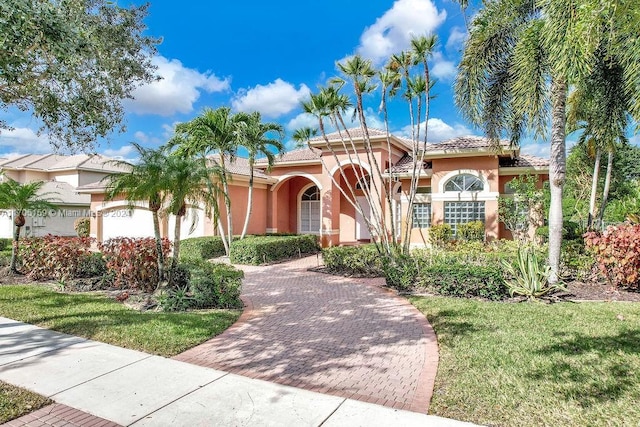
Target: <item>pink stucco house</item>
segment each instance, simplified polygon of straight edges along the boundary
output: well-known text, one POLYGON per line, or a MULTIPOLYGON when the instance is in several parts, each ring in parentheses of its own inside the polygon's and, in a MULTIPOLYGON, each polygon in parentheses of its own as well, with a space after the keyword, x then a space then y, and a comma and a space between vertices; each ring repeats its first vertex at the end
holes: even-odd
MULTIPOLYGON (((345 178, 356 189, 359 185, 355 168, 368 174, 370 180, 379 180, 368 161, 371 157, 364 152, 363 137, 360 129, 352 129, 351 134, 357 152, 346 152, 337 133, 328 135, 329 145, 320 137, 310 140, 310 147, 290 151, 279 157, 274 167, 267 174, 265 162, 258 162, 255 169, 254 204, 248 233, 255 234, 282 232, 317 234, 323 246, 369 241, 371 237, 360 215, 336 185, 344 185, 345 178)), ((425 244, 431 224, 450 223, 455 231, 458 224, 480 219, 485 225, 487 239, 507 238, 511 236, 498 221, 498 196, 510 192, 507 183, 516 176, 530 174, 537 176, 540 187, 548 177, 549 160, 522 154, 505 141, 497 150, 486 138, 472 136, 456 138, 426 146, 416 201, 414 205, 414 225, 409 236, 397 235, 398 239, 410 239, 411 245, 420 246, 425 244)), ((389 148, 386 132, 370 129, 371 154, 385 172, 379 185, 388 185, 392 178, 394 215, 390 214, 388 205, 381 200, 379 208, 388 222, 394 217, 400 226, 406 220, 408 212, 407 190, 412 175, 411 142, 401 137, 391 135, 389 148)), ((94 184, 80 187, 79 192, 91 194, 91 210, 98 213, 92 220, 91 234, 99 240, 120 235, 152 235, 150 214, 141 203, 135 213, 128 215, 124 201, 104 201, 104 188, 94 184)), ((249 168, 246 159, 239 158, 229 167, 233 177, 230 187, 234 226, 239 233, 246 210, 249 168)), ((216 234, 212 222, 200 212, 195 231, 189 234, 188 227, 183 227, 183 238, 216 234)), ((162 233, 172 238, 172 218, 165 218, 162 233)))

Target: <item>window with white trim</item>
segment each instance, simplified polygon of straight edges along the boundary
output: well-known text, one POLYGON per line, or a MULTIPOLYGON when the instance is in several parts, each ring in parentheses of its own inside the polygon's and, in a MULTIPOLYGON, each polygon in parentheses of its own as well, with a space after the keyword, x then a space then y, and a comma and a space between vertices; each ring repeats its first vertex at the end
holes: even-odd
POLYGON ((317 186, 311 186, 301 195, 300 212, 300 233, 308 233, 317 234, 320 230, 320 193, 317 186))
POLYGON ((426 228, 430 227, 431 223, 431 203, 413 203, 413 228, 426 228))
POLYGON ((454 236, 457 236, 457 226, 460 224, 465 224, 474 221, 478 221, 485 222, 485 202, 470 201, 468 202, 445 202, 444 207, 444 222, 451 226, 454 236))
POLYGON ((479 178, 473 175, 469 174, 460 174, 450 179, 445 183, 444 190, 447 191, 462 191, 466 192, 479 191, 483 191, 484 187, 483 181, 479 178))

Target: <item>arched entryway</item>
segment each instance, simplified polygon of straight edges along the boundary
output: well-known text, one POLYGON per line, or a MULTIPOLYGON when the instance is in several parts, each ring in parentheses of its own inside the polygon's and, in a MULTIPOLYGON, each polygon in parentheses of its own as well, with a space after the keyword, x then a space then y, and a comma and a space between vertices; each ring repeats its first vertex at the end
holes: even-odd
POLYGON ((322 189, 319 182, 313 177, 305 174, 293 174, 282 177, 278 183, 272 187, 268 201, 267 232, 276 233, 289 233, 312 234, 320 235, 322 226, 322 206, 321 193, 322 189))

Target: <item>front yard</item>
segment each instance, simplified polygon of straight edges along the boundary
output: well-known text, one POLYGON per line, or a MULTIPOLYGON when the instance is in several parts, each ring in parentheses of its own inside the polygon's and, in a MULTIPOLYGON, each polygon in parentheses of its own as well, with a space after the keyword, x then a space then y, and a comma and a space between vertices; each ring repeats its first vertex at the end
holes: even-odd
POLYGON ((411 302, 425 314, 438 336, 440 363, 429 413, 487 425, 506 426, 632 426, 640 422, 640 303, 522 303, 518 304, 438 297, 411 297, 411 302))

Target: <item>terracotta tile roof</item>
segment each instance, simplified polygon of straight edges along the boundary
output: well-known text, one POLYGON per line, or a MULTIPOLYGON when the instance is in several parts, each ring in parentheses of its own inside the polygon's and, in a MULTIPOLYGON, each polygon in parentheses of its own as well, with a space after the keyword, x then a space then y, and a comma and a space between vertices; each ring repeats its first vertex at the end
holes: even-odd
MULTIPOLYGON (((352 138, 363 138, 364 134, 360 127, 349 128, 348 131, 352 138)), ((386 131, 378 129, 373 128, 369 128, 368 131, 370 137, 379 136, 385 136, 387 135, 386 131)), ((336 131, 328 134, 325 136, 330 140, 340 140, 341 138, 340 133, 336 131)), ((324 141, 324 137, 322 135, 315 137, 310 140, 312 142, 324 141)), ((345 131, 342 131, 342 138, 349 139, 345 131)))
MULTIPOLYGON (((490 148, 494 146, 488 138, 476 136, 465 136, 463 137, 458 137, 440 142, 438 143, 430 144, 426 147, 425 152, 451 150, 464 150, 469 149, 490 148)), ((511 143, 507 140, 500 140, 499 145, 502 148, 509 148, 511 143)))
MULTIPOLYGON (((249 166, 248 159, 240 157, 236 157, 233 162, 230 162, 227 155, 225 158, 225 165, 228 171, 232 174, 238 175, 249 176, 250 174, 250 170, 249 166)), ((268 174, 267 176, 262 169, 254 167, 254 178, 268 178, 268 174)), ((208 156, 208 158, 212 164, 218 164, 220 159, 220 155, 216 154, 214 155, 208 156)))
MULTIPOLYGON (((388 170, 385 172, 390 173, 399 174, 411 172, 413 171, 413 159, 411 155, 405 154, 399 161, 388 170)), ((423 170, 432 169, 432 163, 428 161, 423 161, 422 165, 423 170)))
MULTIPOLYGON (((276 156, 275 164, 282 163, 312 160, 319 160, 320 156, 321 150, 314 148, 311 149, 307 148, 302 148, 290 151, 281 154, 283 155, 276 156)), ((261 159, 256 162, 256 165, 263 167, 265 167, 267 163, 266 159, 261 159)))
POLYGON ((549 159, 542 158, 526 154, 521 154, 516 158, 500 158, 500 167, 540 167, 549 167, 549 159))

